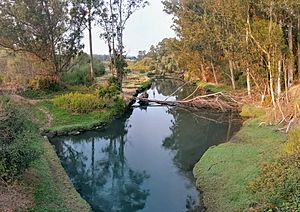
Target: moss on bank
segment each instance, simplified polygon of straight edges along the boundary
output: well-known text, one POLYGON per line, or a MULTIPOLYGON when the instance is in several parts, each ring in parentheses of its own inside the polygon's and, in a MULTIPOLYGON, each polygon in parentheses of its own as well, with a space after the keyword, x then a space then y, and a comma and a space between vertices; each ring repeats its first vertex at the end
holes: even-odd
POLYGON ((249 183, 255 179, 260 172, 262 163, 273 160, 284 144, 283 144, 286 139, 286 136, 276 131, 271 127, 259 126, 261 121, 258 119, 247 121, 238 134, 233 137, 230 142, 209 149, 196 165, 193 171, 194 175, 197 179, 197 185, 204 193, 204 204, 208 207, 208 211, 241 211, 249 207, 253 203, 257 202, 257 197, 247 189, 249 183))

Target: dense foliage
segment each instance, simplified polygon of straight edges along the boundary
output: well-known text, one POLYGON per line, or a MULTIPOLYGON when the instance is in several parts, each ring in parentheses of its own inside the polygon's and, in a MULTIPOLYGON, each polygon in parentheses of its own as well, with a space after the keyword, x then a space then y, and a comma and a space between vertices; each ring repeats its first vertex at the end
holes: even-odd
POLYGON ((82 30, 84 29, 83 18, 76 8, 71 5, 69 0, 55 0, 49 1, 45 0, 37 1, 28 0, 14 1, 1 1, 0 6, 1 13, 0 14, 0 46, 18 51, 24 51, 36 56, 42 60, 46 65, 47 63, 50 72, 55 75, 67 68, 71 60, 83 46, 80 41, 82 37, 82 30))
POLYGON ((271 101, 275 107, 277 97, 279 98, 284 88, 289 88, 296 82, 295 79, 300 72, 300 3, 296 0, 285 1, 283 0, 264 0, 260 1, 246 0, 204 1, 185 0, 181 1, 175 0, 164 1, 166 12, 174 15, 174 28, 178 35, 179 41, 177 46, 176 59, 180 68, 184 70, 186 77, 200 79, 204 81, 212 81, 216 83, 220 81, 231 85, 233 89, 239 88, 247 88, 249 96, 255 88, 261 95, 270 94, 271 101))
POLYGON ((0 99, 0 135, 1 133, 0 142, 0 179, 7 181, 11 181, 19 177, 29 166, 31 162, 35 160, 39 156, 39 152, 35 144, 37 138, 34 135, 32 125, 27 119, 24 114, 6 99, 0 99))
POLYGON ((87 113, 95 111, 99 111, 105 107, 105 101, 104 101, 95 94, 88 94, 74 93, 70 93, 55 98, 53 99, 53 103, 57 106, 66 110, 70 112, 71 113, 87 113))
POLYGON ((68 71, 63 73, 62 81, 67 84, 70 85, 89 85, 93 82, 93 78, 94 77, 98 77, 103 75, 104 73, 105 75, 105 67, 103 63, 99 60, 95 59, 93 63, 93 76, 91 76, 89 71, 90 69, 90 59, 88 55, 84 53, 76 57, 72 63, 72 67, 68 71))

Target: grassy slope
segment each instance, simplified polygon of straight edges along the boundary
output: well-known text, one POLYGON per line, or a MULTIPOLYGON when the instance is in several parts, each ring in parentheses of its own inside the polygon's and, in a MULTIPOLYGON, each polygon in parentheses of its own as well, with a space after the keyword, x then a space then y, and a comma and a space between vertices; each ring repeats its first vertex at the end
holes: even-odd
POLYGON ((40 144, 43 151, 43 157, 35 162, 32 167, 30 171, 35 176, 37 176, 39 180, 34 184, 27 182, 33 189, 34 194, 35 206, 30 210, 35 212, 52 211, 90 211, 90 207, 80 196, 76 191, 69 180, 53 148, 50 144, 47 139, 40 144))
POLYGON ((260 119, 254 119, 246 123, 238 134, 232 138, 230 142, 214 147, 210 148, 196 165, 194 169, 194 174, 197 179, 197 185, 204 193, 204 204, 208 207, 208 211, 241 211, 246 208, 252 203, 256 201, 256 197, 247 190, 248 183, 254 179, 258 174, 262 163, 273 159, 276 155, 286 139, 284 135, 275 131, 273 128, 264 126, 259 127, 260 119))
POLYGON ((25 112, 34 123, 30 124, 28 133, 30 133, 38 150, 42 153, 39 159, 34 162, 24 176, 23 184, 32 193, 34 201, 34 206, 30 211, 39 212, 50 211, 48 212, 65 211, 81 211, 86 212, 91 211, 90 207, 80 196, 75 190, 61 164, 53 148, 47 139, 43 138, 40 134, 39 128, 47 122, 45 114, 39 110, 40 105, 19 105, 19 108, 25 112))
POLYGON ((40 107, 41 107, 45 109, 50 113, 53 118, 53 122, 52 125, 49 130, 51 132, 68 132, 74 130, 83 130, 90 129, 98 125, 100 125, 109 121, 113 118, 114 115, 116 115, 114 110, 112 109, 106 109, 100 112, 95 112, 87 114, 71 114, 68 112, 58 107, 57 107, 50 102, 48 101, 44 101, 40 103, 40 107))

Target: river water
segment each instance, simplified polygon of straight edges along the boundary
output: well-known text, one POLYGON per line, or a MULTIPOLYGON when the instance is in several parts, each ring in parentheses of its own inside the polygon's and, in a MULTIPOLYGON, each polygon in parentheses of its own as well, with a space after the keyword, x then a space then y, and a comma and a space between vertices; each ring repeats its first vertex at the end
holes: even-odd
MULTIPOLYGON (((76 189, 81 195, 92 207, 95 212, 131 212, 135 211, 158 212, 202 211, 203 207, 200 201, 202 195, 196 188, 192 172, 193 167, 209 147, 225 142, 240 128, 240 121, 236 114, 223 114, 207 111, 189 111, 181 108, 161 106, 150 106, 148 107, 135 107, 129 111, 121 118, 114 121, 104 130, 86 132, 77 136, 71 136, 57 137, 51 140, 64 167, 76 189)), ((163 100, 183 84, 179 81, 171 80, 156 80, 148 91, 149 98, 153 98, 163 100)), ((168 100, 183 99, 196 88, 186 85, 168 100)))

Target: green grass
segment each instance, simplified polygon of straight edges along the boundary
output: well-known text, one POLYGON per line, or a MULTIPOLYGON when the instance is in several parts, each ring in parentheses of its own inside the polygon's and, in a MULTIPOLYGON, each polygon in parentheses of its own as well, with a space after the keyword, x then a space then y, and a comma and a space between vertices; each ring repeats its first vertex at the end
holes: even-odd
POLYGON ((209 93, 228 92, 227 91, 231 89, 227 86, 223 85, 218 85, 211 83, 207 83, 199 81, 198 80, 197 84, 199 87, 209 93))
POLYGON ((53 148, 47 140, 39 142, 40 147, 43 151, 43 156, 33 164, 30 171, 32 175, 38 179, 33 182, 27 182, 29 187, 33 190, 33 193, 35 205, 30 211, 35 212, 54 211, 52 212, 85 211, 90 211, 90 207, 80 196, 75 190, 68 178, 53 148))
POLYGON ((197 185, 204 193, 204 203, 209 209, 209 211, 242 211, 248 208, 250 204, 256 202, 257 197, 247 189, 248 184, 258 176, 262 163, 273 160, 282 147, 286 137, 271 127, 259 127, 260 119, 256 119, 246 123, 239 133, 227 143, 209 149, 195 166, 194 171, 194 175, 197 179, 197 185))
POLYGON ((266 115, 266 110, 264 108, 255 106, 256 105, 247 104, 249 105, 243 105, 242 110, 240 114, 242 117, 251 118, 255 118, 262 117, 266 115))
POLYGON ((40 153, 40 157, 33 162, 30 167, 19 181, 25 191, 27 189, 32 196, 33 202, 33 207, 28 211, 35 212, 67 212, 80 211, 86 212, 91 211, 90 207, 80 196, 72 185, 55 152, 49 141, 41 136, 39 128, 47 122, 45 114, 39 109, 39 105, 31 106, 33 105, 18 105, 18 109, 28 116, 24 120, 26 123, 26 132, 32 141, 31 148, 35 149, 40 153))
POLYGON ((86 130, 110 121, 116 114, 114 110, 112 109, 104 109, 103 111, 99 112, 94 112, 86 114, 72 114, 54 105, 51 101, 45 101, 41 103, 40 102, 40 106, 45 109, 49 111, 53 118, 53 120, 52 127, 48 130, 51 132, 58 132, 56 133, 69 132, 75 130, 86 130))

